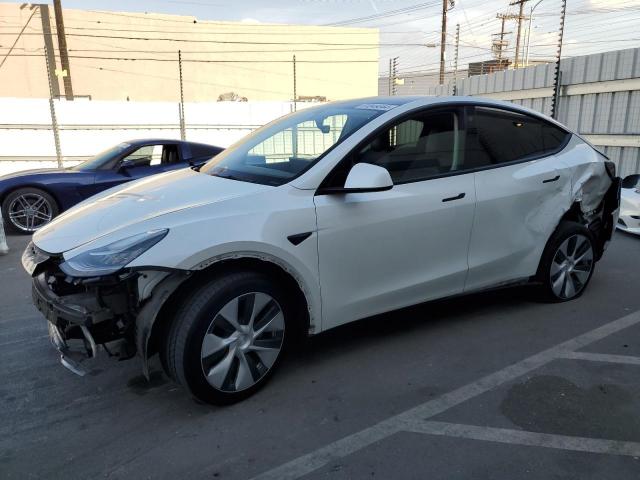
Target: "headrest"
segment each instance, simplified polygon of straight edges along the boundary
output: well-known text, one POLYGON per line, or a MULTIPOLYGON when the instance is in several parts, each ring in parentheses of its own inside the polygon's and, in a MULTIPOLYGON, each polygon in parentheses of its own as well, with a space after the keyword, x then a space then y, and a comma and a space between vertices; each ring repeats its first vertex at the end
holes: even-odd
POLYGON ((372 151, 385 151, 389 150, 390 145, 389 140, 389 134, 390 133, 386 132, 376 137, 371 143, 370 147, 372 151))

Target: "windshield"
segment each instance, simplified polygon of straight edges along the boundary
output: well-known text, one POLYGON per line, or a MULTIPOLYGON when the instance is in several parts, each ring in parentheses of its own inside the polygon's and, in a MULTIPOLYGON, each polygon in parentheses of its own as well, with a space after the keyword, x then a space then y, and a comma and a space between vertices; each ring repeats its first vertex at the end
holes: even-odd
POLYGON ((232 146, 206 164, 200 171, 216 176, 255 183, 278 186, 288 182, 306 170, 331 149, 343 141, 351 134, 376 117, 397 105, 350 102, 349 103, 331 104, 306 109, 279 119, 257 130, 232 146))
POLYGON ((122 143, 96 154, 85 161, 71 168, 74 170, 84 171, 101 169, 103 166, 130 146, 128 143, 122 143))

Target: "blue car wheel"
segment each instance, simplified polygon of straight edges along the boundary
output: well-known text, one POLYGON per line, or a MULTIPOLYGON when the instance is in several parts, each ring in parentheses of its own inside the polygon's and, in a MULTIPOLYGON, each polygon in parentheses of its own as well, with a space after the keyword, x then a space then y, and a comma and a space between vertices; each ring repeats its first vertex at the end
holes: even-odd
POLYGON ((5 199, 2 205, 2 215, 8 228, 17 233, 28 234, 33 233, 39 228, 50 222, 59 212, 58 206, 54 198, 45 191, 35 188, 22 188, 10 193, 5 199))

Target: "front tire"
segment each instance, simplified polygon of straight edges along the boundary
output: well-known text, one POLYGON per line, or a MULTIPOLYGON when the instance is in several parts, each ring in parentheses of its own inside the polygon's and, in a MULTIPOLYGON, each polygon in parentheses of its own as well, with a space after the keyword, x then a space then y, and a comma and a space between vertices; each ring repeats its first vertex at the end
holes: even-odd
POLYGON ((558 227, 548 242, 543 254, 537 276, 541 284, 541 294, 543 300, 551 302, 563 302, 575 299, 583 294, 593 274, 596 261, 595 247, 596 243, 593 234, 583 225, 573 222, 563 222, 558 227))
POLYGON ((41 227, 48 223, 59 214, 59 208, 56 201, 49 193, 37 188, 22 188, 9 193, 4 200, 2 204, 2 214, 5 224, 11 232, 23 234, 31 234, 41 227))
POLYGON ((288 340, 293 310, 287 293, 267 276, 256 272, 244 271, 214 277, 188 297, 178 310, 167 335, 164 358, 168 374, 189 390, 192 395, 205 402, 220 405, 237 402, 253 394, 266 384, 278 365, 288 340))

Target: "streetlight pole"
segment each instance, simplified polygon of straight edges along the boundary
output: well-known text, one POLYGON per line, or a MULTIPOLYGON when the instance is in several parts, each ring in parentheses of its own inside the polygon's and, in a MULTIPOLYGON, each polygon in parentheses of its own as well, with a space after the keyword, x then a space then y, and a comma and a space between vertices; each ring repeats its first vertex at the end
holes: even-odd
POLYGON ((530 10, 530 13, 528 21, 527 33, 527 37, 525 51, 525 66, 528 66, 529 62, 529 56, 530 36, 532 23, 533 13, 535 9, 543 0, 539 0, 530 10))

